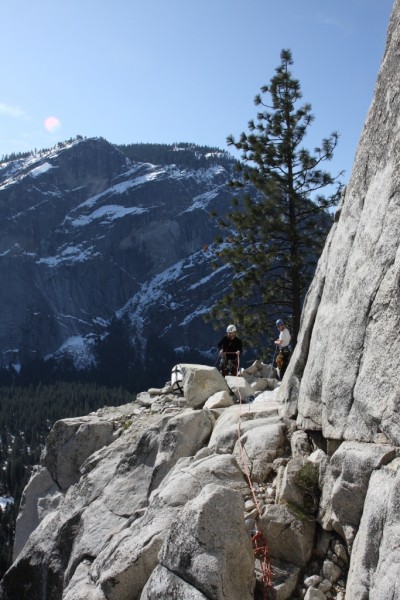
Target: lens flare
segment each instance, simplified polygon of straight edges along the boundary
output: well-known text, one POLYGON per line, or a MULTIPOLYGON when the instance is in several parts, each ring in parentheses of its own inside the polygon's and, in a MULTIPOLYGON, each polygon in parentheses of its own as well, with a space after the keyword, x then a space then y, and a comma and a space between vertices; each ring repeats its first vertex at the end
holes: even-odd
POLYGON ((44 121, 44 125, 47 130, 52 133, 59 129, 59 128, 61 124, 60 120, 58 118, 54 116, 48 116, 44 121))

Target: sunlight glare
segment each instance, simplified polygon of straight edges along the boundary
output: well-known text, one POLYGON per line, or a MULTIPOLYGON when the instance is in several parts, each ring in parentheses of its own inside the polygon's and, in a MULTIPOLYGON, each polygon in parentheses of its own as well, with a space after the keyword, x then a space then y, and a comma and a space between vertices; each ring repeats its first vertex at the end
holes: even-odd
POLYGON ((54 116, 48 116, 44 121, 44 125, 47 130, 52 133, 59 129, 59 128, 61 124, 60 120, 58 118, 54 116))

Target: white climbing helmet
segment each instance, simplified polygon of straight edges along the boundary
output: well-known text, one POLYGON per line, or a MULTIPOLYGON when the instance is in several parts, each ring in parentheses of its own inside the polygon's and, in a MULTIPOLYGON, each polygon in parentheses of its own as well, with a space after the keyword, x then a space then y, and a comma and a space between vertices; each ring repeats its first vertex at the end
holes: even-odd
POLYGON ((237 331, 236 327, 234 327, 236 326, 232 324, 228 326, 226 332, 228 333, 232 333, 237 331))

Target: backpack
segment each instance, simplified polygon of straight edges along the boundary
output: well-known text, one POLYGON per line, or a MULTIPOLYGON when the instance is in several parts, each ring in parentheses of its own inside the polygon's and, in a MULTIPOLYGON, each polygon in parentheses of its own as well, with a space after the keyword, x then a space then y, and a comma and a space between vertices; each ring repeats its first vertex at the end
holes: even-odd
POLYGON ((171 385, 174 392, 179 392, 177 393, 183 394, 183 376, 181 366, 180 364, 176 365, 172 368, 171 377, 171 385))

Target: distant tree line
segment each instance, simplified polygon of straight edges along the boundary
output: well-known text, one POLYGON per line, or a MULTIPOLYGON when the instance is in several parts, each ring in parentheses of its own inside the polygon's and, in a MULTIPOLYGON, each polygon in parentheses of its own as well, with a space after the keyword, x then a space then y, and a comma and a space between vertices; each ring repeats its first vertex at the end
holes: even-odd
POLYGON ((15 385, 26 386, 43 384, 48 385, 58 381, 71 382, 77 382, 83 384, 97 384, 111 389, 121 387, 134 394, 152 387, 161 387, 170 379, 171 369, 176 362, 204 362, 204 357, 194 349, 187 350, 183 358, 182 353, 177 354, 174 349, 173 342, 162 340, 156 335, 149 335, 147 340, 145 358, 133 342, 128 320, 114 317, 108 327, 107 334, 103 338, 99 339, 93 349, 94 363, 91 367, 83 369, 76 368, 72 357, 66 356, 62 358, 38 359, 32 360, 23 364, 18 372, 11 366, 0 367, 0 385, 7 386, 15 385))
MULTIPOLYGON (((189 143, 182 142, 171 144, 143 143, 121 144, 114 146, 124 153, 127 157, 136 162, 149 162, 153 164, 168 165, 176 164, 182 167, 191 168, 205 168, 216 165, 231 166, 236 162, 233 156, 229 153, 216 147, 204 146, 200 146, 189 143)), ((58 143, 52 148, 35 149, 31 151, 23 152, 14 152, 6 155, 2 155, 0 162, 5 163, 30 157, 31 156, 41 156, 46 154, 53 150, 61 149, 78 140, 87 139, 80 135, 58 143)), ((106 140, 99 135, 99 139, 106 140)))
POLYGON ((10 162, 12 161, 21 159, 26 158, 34 154, 34 151, 29 151, 27 152, 15 152, 5 155, 3 154, 0 162, 10 162))
POLYGON ((78 135, 74 138, 71 138, 62 142, 58 142, 54 147, 50 148, 35 149, 30 151, 22 152, 15 152, 5 155, 3 154, 0 161, 1 163, 5 163, 26 158, 33 156, 40 156, 49 152, 56 149, 61 149, 74 142, 75 141, 84 139, 82 135, 78 135))
POLYGON ((215 147, 203 146, 199 146, 188 143, 164 144, 136 143, 134 144, 116 145, 127 157, 136 162, 149 162, 154 164, 167 165, 175 164, 189 168, 209 167, 211 165, 231 165, 234 161, 233 157, 227 152, 215 147))

